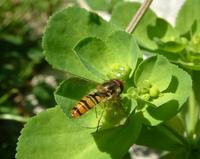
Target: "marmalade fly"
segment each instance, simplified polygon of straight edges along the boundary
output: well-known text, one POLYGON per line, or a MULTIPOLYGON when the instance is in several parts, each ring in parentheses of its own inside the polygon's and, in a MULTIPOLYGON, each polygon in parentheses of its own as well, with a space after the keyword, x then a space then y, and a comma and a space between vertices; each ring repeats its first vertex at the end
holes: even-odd
POLYGON ((123 89, 123 85, 122 81, 115 79, 113 79, 97 86, 96 90, 92 92, 87 95, 83 96, 72 109, 71 114, 72 117, 75 118, 79 117, 84 114, 89 110, 93 108, 95 106, 100 103, 102 103, 109 100, 116 99, 122 93, 123 89))

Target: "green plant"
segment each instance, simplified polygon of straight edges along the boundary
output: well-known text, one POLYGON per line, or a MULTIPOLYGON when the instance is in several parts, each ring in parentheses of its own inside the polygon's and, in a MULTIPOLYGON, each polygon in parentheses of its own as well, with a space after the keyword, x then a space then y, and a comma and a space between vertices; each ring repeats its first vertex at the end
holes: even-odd
POLYGON ((199 158, 200 147, 199 124, 199 72, 199 35, 200 37, 199 22, 200 17, 198 6, 200 5, 200 1, 196 0, 187 0, 179 13, 175 29, 166 21, 157 17, 150 9, 140 22, 132 35, 124 31, 131 19, 139 7, 139 3, 122 2, 117 4, 112 11, 112 16, 110 22, 106 22, 96 14, 76 7, 70 7, 58 12, 51 17, 46 28, 43 39, 43 46, 46 59, 54 68, 71 73, 71 77, 60 83, 54 94, 57 106, 44 112, 30 119, 23 130, 18 142, 16 158, 18 159, 27 158, 31 159, 36 158, 60 158, 76 159, 83 158, 99 158, 97 159, 121 158, 125 157, 130 147, 134 143, 151 147, 167 152, 162 154, 162 158, 199 158), (96 114, 93 109, 76 120, 70 117, 70 112, 72 108, 81 98, 96 88, 96 82, 101 83, 114 77, 123 81, 125 89, 120 96, 120 100, 116 102, 100 103, 106 107, 97 106, 96 114), (96 133, 96 128, 99 121, 98 117, 104 109, 105 112, 100 122, 100 129, 96 133), (143 59, 143 50, 148 51, 148 59, 143 59), (188 25, 183 25, 186 21, 188 25))
POLYGON ((1 0, 0 5, 0 50, 1 54, 0 63, 0 149, 1 159, 8 159, 14 158, 16 151, 16 144, 22 128, 27 119, 42 110, 51 107, 55 105, 55 101, 53 96, 53 92, 55 88, 54 84, 61 76, 55 76, 59 71, 53 71, 44 59, 44 55, 42 53, 41 40, 42 33, 48 16, 63 6, 65 0, 41 1, 31 1, 9 0, 1 0))

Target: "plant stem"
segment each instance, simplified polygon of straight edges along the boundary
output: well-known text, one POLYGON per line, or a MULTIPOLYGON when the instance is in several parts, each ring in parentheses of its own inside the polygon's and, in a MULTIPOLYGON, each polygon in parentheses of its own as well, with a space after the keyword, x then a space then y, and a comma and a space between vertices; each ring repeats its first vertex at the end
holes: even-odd
POLYGON ((17 115, 7 114, 1 114, 0 116, 0 120, 12 120, 24 123, 28 121, 28 118, 22 117, 17 115))
POLYGON ((146 12, 153 0, 144 0, 143 4, 142 4, 136 13, 133 17, 128 26, 126 29, 126 32, 131 33, 133 33, 136 28, 136 27, 142 18, 145 14, 146 12))
POLYGON ((181 135, 177 132, 175 131, 177 130, 175 130, 168 125, 166 124, 163 125, 163 126, 174 135, 178 138, 176 139, 179 139, 184 145, 188 146, 188 143, 186 139, 181 135))
POLYGON ((188 103, 188 117, 187 128, 188 138, 190 141, 192 143, 194 139, 194 137, 196 126, 198 119, 199 109, 197 104, 196 101, 194 90, 193 90, 189 98, 188 103))

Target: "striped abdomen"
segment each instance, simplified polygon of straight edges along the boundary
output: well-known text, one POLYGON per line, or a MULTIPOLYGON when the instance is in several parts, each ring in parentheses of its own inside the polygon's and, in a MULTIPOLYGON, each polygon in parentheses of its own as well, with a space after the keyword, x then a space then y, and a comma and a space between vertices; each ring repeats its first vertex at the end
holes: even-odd
POLYGON ((93 92, 95 93, 92 93, 88 95, 83 97, 76 105, 72 110, 72 114, 71 112, 72 117, 74 117, 75 118, 80 116, 85 113, 99 103, 104 100, 106 96, 103 94, 97 92, 93 92))

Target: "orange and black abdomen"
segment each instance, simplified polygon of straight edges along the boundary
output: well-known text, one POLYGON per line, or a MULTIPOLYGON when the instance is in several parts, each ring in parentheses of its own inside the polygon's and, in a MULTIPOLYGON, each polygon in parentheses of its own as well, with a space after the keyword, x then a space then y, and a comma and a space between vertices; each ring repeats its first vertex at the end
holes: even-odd
POLYGON ((106 96, 106 95, 101 93, 95 92, 94 93, 90 93, 89 95, 83 97, 75 106, 72 110, 72 114, 71 112, 72 117, 74 117, 75 118, 80 116, 87 112, 88 110, 92 108, 103 100, 106 96))

